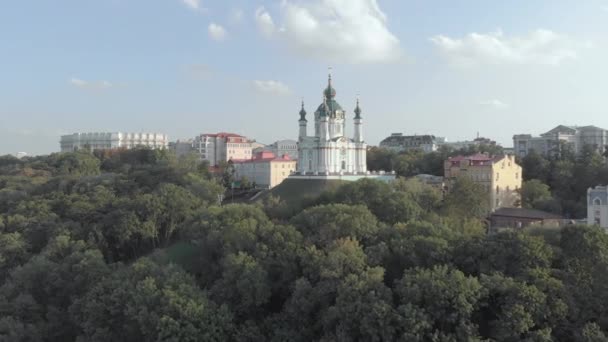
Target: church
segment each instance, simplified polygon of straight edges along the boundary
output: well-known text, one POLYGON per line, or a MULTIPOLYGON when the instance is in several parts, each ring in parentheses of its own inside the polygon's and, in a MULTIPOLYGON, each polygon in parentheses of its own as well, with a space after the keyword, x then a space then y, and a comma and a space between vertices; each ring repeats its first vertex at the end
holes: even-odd
POLYGON ((328 78, 328 84, 323 93, 323 101, 314 113, 314 135, 308 135, 308 122, 303 102, 300 111, 298 149, 298 164, 297 175, 304 176, 360 175, 368 174, 366 162, 366 144, 363 137, 363 127, 362 112, 357 98, 353 121, 354 125, 354 133, 352 138, 346 137, 347 114, 336 100, 336 91, 332 85, 331 73, 328 78))

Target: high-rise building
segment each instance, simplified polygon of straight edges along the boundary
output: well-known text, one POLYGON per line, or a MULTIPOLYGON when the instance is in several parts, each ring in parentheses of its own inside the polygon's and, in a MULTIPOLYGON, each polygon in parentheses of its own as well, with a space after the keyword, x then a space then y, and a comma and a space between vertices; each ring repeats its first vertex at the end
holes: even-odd
POLYGON ((538 136, 533 136, 529 134, 524 134, 514 135, 513 139, 515 152, 519 157, 524 157, 532 150, 542 155, 547 156, 558 154, 562 148, 568 148, 576 154, 581 152, 585 145, 591 146, 600 153, 604 153, 608 144, 608 131, 604 129, 594 126, 570 126, 560 125, 551 130, 538 136))
POLYGON ((487 194, 488 198, 488 202, 492 211, 501 207, 515 207, 519 205, 520 201, 520 197, 519 190, 522 185, 522 168, 515 161, 515 157, 511 155, 496 157, 491 157, 486 154, 477 154, 470 156, 460 156, 452 157, 445 161, 444 166, 444 178, 446 187, 448 192, 452 190, 453 181, 458 177, 465 176, 481 186, 487 194))
POLYGON ((221 161, 252 159, 252 143, 247 137, 232 133, 221 132, 216 134, 202 134, 194 138, 192 145, 195 152, 199 154, 202 160, 207 160, 210 164, 210 166, 217 166, 221 161))
POLYGON ((92 133, 77 133, 61 136, 60 143, 61 152, 71 152, 82 149, 93 150, 118 149, 122 148, 127 149, 138 147, 146 147, 154 149, 162 149, 167 148, 169 140, 167 134, 153 133, 135 133, 113 132, 94 132, 92 133))
POLYGON ((363 124, 362 113, 358 99, 354 114, 354 135, 351 139, 345 136, 346 124, 346 113, 335 99, 336 92, 332 85, 332 78, 329 74, 328 84, 323 93, 323 101, 314 113, 314 135, 309 136, 307 132, 307 124, 306 113, 303 102, 300 113, 298 151, 298 175, 331 175, 348 174, 352 175, 363 174, 367 173, 366 158, 366 151, 367 145, 363 138, 363 124))

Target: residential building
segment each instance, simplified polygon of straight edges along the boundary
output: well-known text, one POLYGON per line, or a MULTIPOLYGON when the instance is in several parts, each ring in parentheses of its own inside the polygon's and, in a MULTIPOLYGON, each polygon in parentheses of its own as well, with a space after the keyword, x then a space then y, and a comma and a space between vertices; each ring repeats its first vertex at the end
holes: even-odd
POLYGON ((186 155, 195 151, 193 146, 194 142, 194 139, 183 140, 178 140, 174 142, 170 142, 169 145, 169 149, 173 151, 178 157, 181 156, 186 155))
POLYGON ((153 133, 135 133, 113 132, 95 132, 91 133, 76 133, 69 135, 65 135, 61 136, 60 143, 61 152, 70 152, 82 149, 94 150, 117 149, 129 149, 137 147, 146 147, 154 149, 162 149, 167 148, 169 140, 167 134, 153 133))
POLYGON ((207 160, 211 166, 217 166, 221 161, 252 159, 252 142, 244 136, 233 133, 220 132, 222 133, 210 134, 202 134, 194 138, 192 145, 195 152, 199 154, 202 160, 207 160))
POLYGON ((296 160, 292 159, 286 154, 282 156, 277 156, 273 153, 268 151, 262 151, 254 155, 252 159, 238 160, 233 160, 233 165, 235 172, 235 176, 237 180, 245 177, 251 182, 256 184, 256 186, 266 188, 272 188, 280 183, 292 173, 296 170, 296 160))
POLYGON ((515 161, 515 157, 511 155, 492 157, 487 154, 477 154, 470 156, 460 156, 452 157, 445 161, 444 166, 444 179, 446 183, 447 191, 451 191, 451 186, 456 178, 462 176, 468 177, 473 181, 481 186, 486 191, 488 198, 488 202, 492 211, 502 207, 514 207, 518 206, 520 199, 519 189, 522 187, 522 168, 515 161))
POLYGON ((586 145, 591 146, 600 153, 604 153, 608 144, 608 131, 604 129, 594 126, 570 126, 560 125, 551 130, 538 136, 533 136, 530 134, 524 134, 514 135, 513 139, 515 152, 519 157, 524 157, 528 154, 530 150, 534 150, 538 153, 545 156, 550 156, 559 153, 562 148, 570 148, 573 152, 578 154, 586 145))
POLYGON ((454 150, 469 149, 470 147, 484 145, 493 146, 497 145, 496 141, 492 140, 488 138, 480 137, 479 136, 473 140, 469 141, 467 140, 463 141, 449 142, 444 139, 443 141, 439 142, 439 146, 444 146, 450 148, 454 150))
POLYGON ((342 175, 347 174, 354 175, 367 173, 366 156, 367 145, 363 137, 363 121, 358 99, 354 113, 354 134, 352 138, 346 137, 346 113, 335 99, 337 91, 333 88, 331 75, 329 75, 327 88, 323 91, 323 101, 318 107, 314 114, 314 135, 308 135, 306 113, 303 102, 300 110, 298 152, 298 175, 342 175))
POLYGON ((597 225, 603 228, 608 228, 608 186, 597 186, 594 188, 589 188, 587 191, 587 223, 590 225, 597 225))
POLYGON ((519 208, 499 208, 491 214, 489 219, 490 223, 490 231, 494 232, 502 228, 512 228, 519 229, 531 226, 546 228, 559 228, 566 222, 562 216, 538 210, 519 208))
POLYGON ((436 151, 441 144, 445 142, 444 138, 436 137, 432 135, 412 135, 406 136, 401 133, 392 133, 391 135, 380 142, 379 146, 398 152, 417 150, 422 151, 426 153, 436 151))
POLYGON ((278 156, 281 156, 285 154, 289 155, 291 159, 298 160, 298 142, 295 140, 278 140, 271 144, 267 145, 258 146, 253 148, 253 154, 265 151, 271 152, 278 156))

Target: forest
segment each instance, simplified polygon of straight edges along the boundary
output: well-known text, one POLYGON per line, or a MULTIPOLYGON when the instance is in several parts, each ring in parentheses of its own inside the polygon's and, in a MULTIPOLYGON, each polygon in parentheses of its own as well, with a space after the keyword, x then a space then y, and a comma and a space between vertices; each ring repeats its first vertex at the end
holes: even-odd
MULTIPOLYGON (((207 166, 191 156, 178 158, 168 151, 138 149, 108 152, 77 152, 19 159, 8 156, 0 157, 0 341, 608 341, 608 235, 597 227, 569 226, 560 230, 532 229, 486 234, 483 220, 486 209, 482 189, 467 179, 457 179, 454 192, 443 197, 440 190, 413 179, 401 178, 390 184, 369 180, 346 183, 297 208, 272 195, 257 203, 219 203, 225 180, 210 173, 207 166)), ((579 198, 566 198, 583 184, 567 181, 570 193, 565 193, 563 180, 581 176, 582 156, 547 160, 537 155, 522 161, 527 179, 535 184, 525 198, 525 206, 545 206, 553 200, 561 211, 578 210, 579 198)), ((422 161, 437 168, 438 155, 415 159, 402 155, 400 174, 407 177, 407 164, 422 172, 422 161)), ((593 181, 601 180, 604 163, 598 163, 593 181)), ((393 162, 372 153, 369 162, 393 162)))

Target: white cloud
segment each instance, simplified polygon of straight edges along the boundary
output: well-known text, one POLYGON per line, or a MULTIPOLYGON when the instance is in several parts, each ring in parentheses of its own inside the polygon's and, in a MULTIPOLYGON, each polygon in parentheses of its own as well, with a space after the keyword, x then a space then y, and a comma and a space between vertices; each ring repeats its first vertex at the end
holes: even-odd
POLYGON ((266 11, 264 7, 261 7, 256 10, 255 14, 255 18, 256 24, 259 30, 263 35, 267 37, 271 37, 276 30, 274 22, 270 14, 266 11))
POLYGON ((492 107, 496 109, 506 109, 508 106, 509 105, 505 103, 500 100, 496 99, 490 99, 492 100, 488 100, 480 101, 479 104, 484 106, 488 106, 492 107))
POLYGON ((274 37, 286 44, 298 54, 326 61, 354 63, 374 63, 395 61, 400 58, 402 53, 399 41, 390 31, 387 26, 387 18, 378 5, 376 0, 318 0, 294 3, 288 0, 283 0, 281 7, 281 25, 278 29, 271 15, 262 7, 256 11, 255 16, 258 29, 267 37, 274 37))
POLYGON ((202 8, 200 2, 200 0, 182 0, 182 4, 183 3, 187 6, 193 10, 201 10, 202 8))
POLYGON ((602 11, 607 12, 608 12, 608 5, 603 5, 601 8, 602 11))
POLYGON ((281 82, 280 81, 270 80, 263 81, 261 80, 254 80, 253 84, 256 90, 264 93, 268 93, 278 95, 286 95, 290 93, 289 87, 281 82))
POLYGON ((455 65, 468 66, 479 64, 535 64, 556 66, 567 60, 576 59, 578 55, 577 50, 589 44, 578 43, 563 35, 544 29, 539 29, 520 37, 515 36, 511 37, 505 36, 501 30, 485 34, 471 33, 462 38, 452 38, 442 35, 433 36, 431 40, 443 55, 455 65))
POLYGON ((216 24, 212 22, 212 23, 209 24, 208 29, 208 33, 211 39, 215 40, 216 41, 222 41, 226 38, 227 34, 226 30, 220 25, 216 24))
POLYGON ((113 84, 109 82, 104 80, 98 81, 86 81, 79 78, 73 77, 69 80, 70 84, 76 87, 83 89, 106 89, 110 88, 114 86, 113 84))

